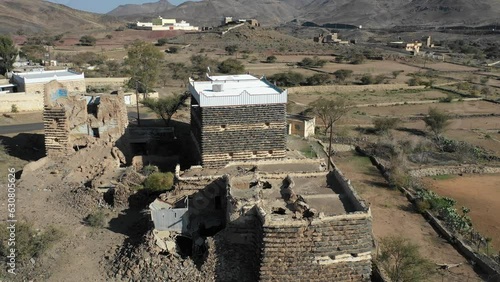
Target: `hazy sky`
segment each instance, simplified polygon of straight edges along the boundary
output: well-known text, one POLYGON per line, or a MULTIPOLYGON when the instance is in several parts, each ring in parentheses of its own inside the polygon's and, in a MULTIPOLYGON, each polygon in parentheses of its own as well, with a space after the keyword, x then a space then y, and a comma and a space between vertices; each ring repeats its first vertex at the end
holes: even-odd
MULTIPOLYGON (((139 4, 151 2, 158 2, 158 0, 47 0, 52 2, 66 5, 73 8, 81 10, 94 12, 99 13, 106 13, 110 11, 120 5, 125 4, 139 4)), ((186 2, 186 0, 169 0, 170 3, 177 5, 183 2, 186 2)))

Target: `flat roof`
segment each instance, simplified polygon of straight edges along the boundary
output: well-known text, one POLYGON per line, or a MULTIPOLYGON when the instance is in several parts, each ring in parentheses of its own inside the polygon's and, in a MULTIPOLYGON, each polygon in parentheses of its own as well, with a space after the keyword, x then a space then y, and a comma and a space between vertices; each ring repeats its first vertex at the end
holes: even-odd
POLYGON ((208 106, 250 105, 253 104, 275 104, 287 102, 287 91, 279 88, 268 81, 264 78, 260 79, 250 75, 217 76, 208 77, 211 81, 199 81, 189 80, 189 88, 192 95, 198 102, 201 107, 208 106))
POLYGON ((78 73, 67 70, 56 70, 52 71, 37 71, 33 72, 17 73, 13 74, 20 77, 21 77, 25 79, 41 79, 59 77, 79 77, 83 74, 82 73, 78 73))

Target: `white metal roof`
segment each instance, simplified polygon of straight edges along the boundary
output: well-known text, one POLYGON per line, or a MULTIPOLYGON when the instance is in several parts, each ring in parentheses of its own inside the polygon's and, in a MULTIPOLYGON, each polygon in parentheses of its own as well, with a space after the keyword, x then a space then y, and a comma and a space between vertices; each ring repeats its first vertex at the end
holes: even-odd
POLYGON ((252 105, 259 104, 275 104, 287 102, 287 90, 282 90, 264 79, 259 79, 250 75, 236 75, 232 76, 213 76, 208 78, 212 81, 194 81, 190 79, 189 89, 192 95, 198 102, 201 107, 218 106, 252 105))

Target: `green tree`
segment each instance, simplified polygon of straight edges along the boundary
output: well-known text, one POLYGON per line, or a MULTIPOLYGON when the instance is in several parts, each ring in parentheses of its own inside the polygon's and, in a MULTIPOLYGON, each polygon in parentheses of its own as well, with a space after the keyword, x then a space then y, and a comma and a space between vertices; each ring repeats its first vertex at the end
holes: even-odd
POLYGON ((173 173, 169 172, 166 173, 154 172, 147 177, 144 183, 144 188, 150 191, 155 192, 163 191, 167 190, 167 191, 172 189, 174 177, 173 173))
POLYGON ((90 35, 85 35, 81 37, 79 41, 81 46, 95 46, 97 41, 96 38, 90 35))
POLYGON ((393 236, 386 237, 381 240, 381 254, 378 258, 382 267, 386 270, 391 280, 395 282, 411 282, 428 281, 430 275, 432 275, 434 271, 432 263, 421 255, 419 251, 419 246, 413 243, 409 239, 393 236))
POLYGON ((39 62, 39 63, 45 58, 46 50, 44 46, 38 45, 25 45, 21 47, 20 51, 20 55, 21 57, 31 61, 39 62))
POLYGON ((12 70, 13 64, 15 61, 18 51, 16 47, 15 48, 14 43, 10 36, 2 35, 0 35, 0 74, 3 74, 11 70, 12 70))
POLYGON ((181 108, 185 106, 185 102, 188 97, 186 93, 182 94, 176 94, 172 96, 165 97, 157 99, 145 98, 141 103, 145 106, 149 108, 159 117, 163 120, 166 126, 169 126, 172 116, 181 108))
POLYGON ((439 137, 441 133, 445 131, 446 129, 450 124, 450 116, 444 112, 436 108, 429 108, 428 115, 423 119, 426 125, 436 137, 439 137))
POLYGON ((128 87, 134 89, 139 88, 143 90, 142 93, 147 93, 151 87, 153 87, 157 82, 161 66, 161 62, 164 57, 163 53, 154 46, 153 44, 142 41, 136 41, 128 47, 128 55, 125 60, 125 64, 128 68, 128 73, 131 77, 128 83, 128 87))
MULTIPOLYGON (((320 98, 313 102, 309 104, 310 110, 322 121, 325 126, 325 134, 330 130, 329 140, 328 155, 329 161, 331 157, 332 153, 333 128, 334 124, 344 116, 350 110, 350 106, 346 99, 339 97, 334 100, 329 100, 322 98, 320 98)), ((328 162, 328 170, 330 167, 330 161, 328 162)))
POLYGON ((351 61, 350 63, 353 64, 360 64, 364 63, 366 58, 363 54, 357 53, 352 56, 351 61))
POLYGON ((335 76, 337 80, 342 82, 344 81, 351 76, 353 72, 352 70, 340 69, 333 73, 335 76))
POLYGON ((289 71, 290 72, 278 73, 273 75, 269 77, 269 81, 274 81, 278 86, 282 86, 289 87, 297 86, 303 83, 305 79, 304 77, 305 76, 300 73, 289 71))
POLYGON ((197 54, 199 55, 194 55, 190 57, 191 65, 192 63, 192 68, 193 72, 199 75, 199 76, 204 74, 210 70, 214 70, 218 63, 216 60, 212 59, 205 55, 203 55, 197 54))
POLYGON ((172 74, 172 79, 185 81, 186 80, 189 78, 190 74, 190 69, 183 63, 170 63, 166 66, 171 70, 172 74))
POLYGON ((243 64, 239 61, 235 59, 231 58, 229 58, 219 64, 218 67, 219 72, 226 74, 239 74, 244 72, 245 68, 243 64))
POLYGON ((365 85, 374 84, 375 82, 375 80, 372 75, 368 74, 366 74, 362 76, 360 80, 361 84, 365 85))

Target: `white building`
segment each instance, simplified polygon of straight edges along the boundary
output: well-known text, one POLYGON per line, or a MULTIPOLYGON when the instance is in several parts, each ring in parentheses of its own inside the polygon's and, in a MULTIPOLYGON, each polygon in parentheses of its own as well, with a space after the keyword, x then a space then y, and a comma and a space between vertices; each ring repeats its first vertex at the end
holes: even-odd
POLYGON ((39 94, 43 93, 44 89, 44 85, 49 82, 55 80, 62 84, 70 91, 74 91, 85 92, 86 90, 85 78, 83 73, 78 73, 67 70, 42 71, 34 72, 14 73, 12 77, 11 82, 17 86, 19 92, 25 92, 28 94, 39 94))
POLYGON ((197 31, 199 27, 192 26, 185 21, 177 22, 176 19, 164 19, 161 17, 155 19, 151 22, 135 22, 135 29, 146 30, 160 31, 165 30, 172 30, 193 31, 197 31))

